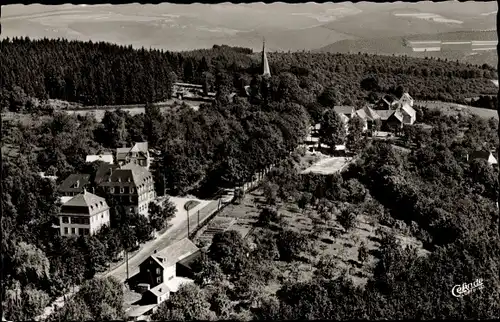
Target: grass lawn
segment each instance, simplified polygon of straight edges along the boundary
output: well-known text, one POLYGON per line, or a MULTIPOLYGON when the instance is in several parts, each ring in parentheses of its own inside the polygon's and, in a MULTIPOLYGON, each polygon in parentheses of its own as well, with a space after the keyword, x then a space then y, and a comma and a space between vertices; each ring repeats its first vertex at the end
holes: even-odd
POLYGON ((449 115, 457 115, 461 113, 468 114, 474 114, 484 118, 492 118, 498 119, 498 112, 495 110, 488 109, 469 106, 452 103, 436 101, 415 101, 414 105, 425 106, 429 108, 438 109, 449 115))

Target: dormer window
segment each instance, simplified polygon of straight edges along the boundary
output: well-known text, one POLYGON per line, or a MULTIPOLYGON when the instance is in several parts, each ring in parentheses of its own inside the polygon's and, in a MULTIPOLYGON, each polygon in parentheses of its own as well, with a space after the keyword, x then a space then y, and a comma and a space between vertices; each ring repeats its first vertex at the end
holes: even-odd
POLYGON ((112 193, 116 192, 115 191, 114 187, 110 187, 110 192, 112 193))
POLYGON ((124 193, 124 188, 120 188, 120 193, 124 194, 122 193, 124 193))
POLYGON ((101 207, 104 207, 104 204, 101 200, 100 205, 101 203, 101 207))
POLYGON ((91 204, 90 208, 92 212, 94 207, 92 205, 91 204))

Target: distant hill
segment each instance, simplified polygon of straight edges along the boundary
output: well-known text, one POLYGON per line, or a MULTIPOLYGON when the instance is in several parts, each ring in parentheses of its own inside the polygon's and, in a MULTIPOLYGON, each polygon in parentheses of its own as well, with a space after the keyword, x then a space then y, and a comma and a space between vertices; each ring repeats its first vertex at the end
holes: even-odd
POLYGON ((374 53, 386 55, 406 55, 414 57, 432 57, 451 60, 457 60, 468 63, 480 65, 485 63, 497 67, 498 59, 496 50, 486 51, 469 51, 465 50, 455 51, 425 52, 414 52, 407 42, 414 41, 430 41, 434 40, 438 41, 494 41, 498 40, 496 31, 458 31, 454 32, 400 36, 383 38, 363 39, 354 39, 342 40, 321 48, 316 51, 323 52, 356 53, 374 53))

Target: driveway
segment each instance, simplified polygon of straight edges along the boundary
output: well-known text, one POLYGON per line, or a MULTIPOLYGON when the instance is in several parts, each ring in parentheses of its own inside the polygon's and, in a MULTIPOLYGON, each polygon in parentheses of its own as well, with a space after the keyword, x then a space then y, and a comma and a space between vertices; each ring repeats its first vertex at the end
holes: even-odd
MULTIPOLYGON (((137 253, 128 259, 129 273, 130 278, 139 272, 139 265, 146 259, 153 254, 155 249, 161 250, 162 249, 177 241, 187 237, 188 233, 187 220, 186 221, 187 213, 183 208, 186 201, 194 199, 188 198, 171 198, 178 208, 178 211, 175 217, 171 221, 172 226, 155 239, 145 243, 137 253), (185 201, 181 201, 177 199, 185 199, 185 201)), ((213 201, 203 201, 189 212, 189 220, 191 232, 197 225, 198 221, 198 209, 199 211, 199 215, 200 223, 216 211, 218 206, 219 200, 213 201)), ((127 275, 126 262, 125 262, 111 271, 103 274, 105 276, 113 276, 122 282, 126 281, 127 275)))

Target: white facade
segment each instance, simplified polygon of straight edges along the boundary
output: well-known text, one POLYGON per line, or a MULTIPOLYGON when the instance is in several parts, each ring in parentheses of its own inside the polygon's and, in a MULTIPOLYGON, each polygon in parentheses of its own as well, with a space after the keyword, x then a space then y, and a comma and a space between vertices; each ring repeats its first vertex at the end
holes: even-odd
POLYGON ((99 231, 104 225, 109 226, 110 218, 109 209, 106 209, 90 216, 88 215, 83 215, 80 213, 62 213, 59 218, 61 236, 82 235, 92 235, 99 231))

